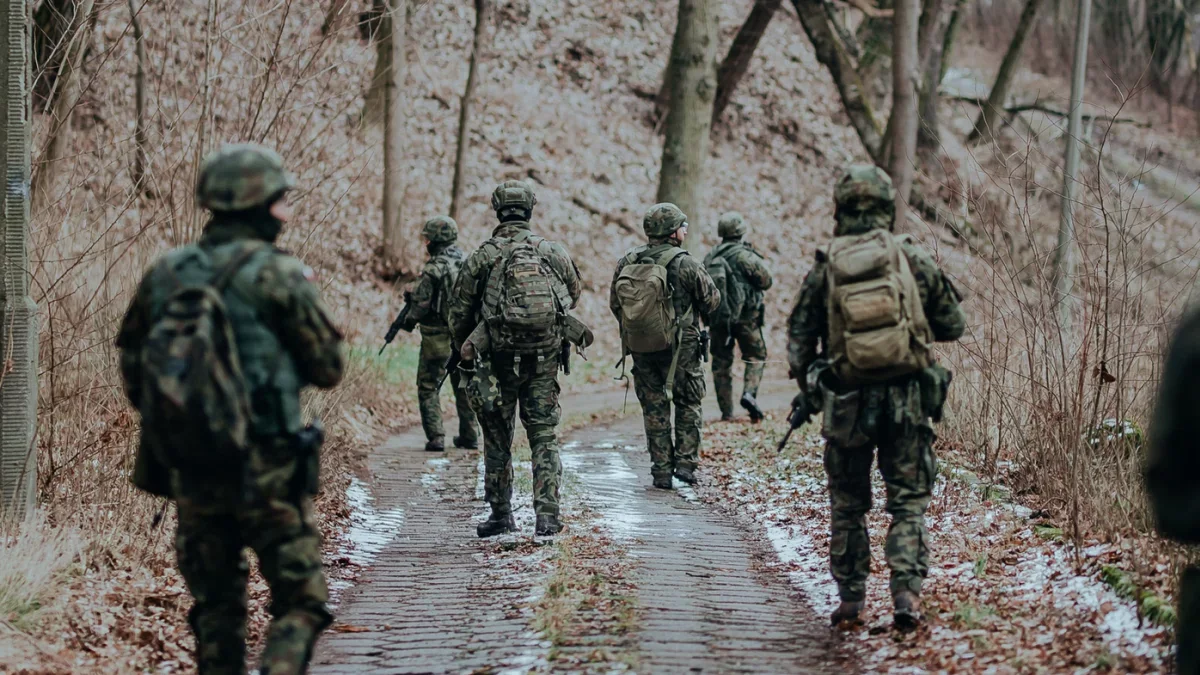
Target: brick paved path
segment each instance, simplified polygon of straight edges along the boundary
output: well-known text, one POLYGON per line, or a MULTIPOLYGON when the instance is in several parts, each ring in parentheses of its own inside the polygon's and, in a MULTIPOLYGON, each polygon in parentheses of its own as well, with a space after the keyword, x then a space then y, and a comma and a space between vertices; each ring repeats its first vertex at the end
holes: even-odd
MULTIPOLYGON (((638 616, 636 634, 623 640, 638 673, 761 672, 797 673, 850 672, 835 665, 837 652, 822 618, 815 617, 789 587, 783 574, 765 564, 773 555, 754 534, 746 535, 737 524, 686 497, 688 491, 668 492, 652 489, 640 417, 634 414, 614 424, 592 426, 565 438, 564 469, 580 487, 568 506, 582 502, 599 513, 594 523, 610 530, 635 560, 638 616)), ((337 609, 338 622, 353 632, 329 632, 319 645, 313 673, 490 673, 558 670, 546 658, 550 647, 532 631, 529 601, 541 584, 536 565, 511 566, 495 553, 497 543, 477 540, 473 525, 487 509, 476 497, 478 452, 450 451, 446 461, 429 462, 419 430, 399 436, 373 454, 370 462, 378 510, 403 508, 403 525, 337 609)), ((620 398, 593 397, 579 407, 609 407, 620 398)), ((529 541, 529 525, 509 543, 529 541)))

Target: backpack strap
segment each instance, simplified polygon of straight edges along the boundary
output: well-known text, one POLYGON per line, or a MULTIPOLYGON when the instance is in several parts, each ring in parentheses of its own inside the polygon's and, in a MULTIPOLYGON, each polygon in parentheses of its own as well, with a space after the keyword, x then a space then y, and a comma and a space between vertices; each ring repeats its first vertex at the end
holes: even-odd
POLYGON ((223 294, 229 284, 236 275, 250 260, 254 255, 269 245, 263 243, 252 243, 245 246, 228 262, 214 278, 211 284, 219 293, 223 294))
MULTIPOLYGON (((693 310, 690 301, 688 307, 683 316, 678 318, 677 324, 675 344, 670 365, 667 371, 665 392, 668 403, 673 402, 674 381, 680 357, 684 318, 693 316, 693 310)), ((688 252, 681 247, 673 247, 657 255, 656 263, 667 269, 669 264, 678 257, 688 252)), ((668 301, 673 302, 673 296, 668 301)))

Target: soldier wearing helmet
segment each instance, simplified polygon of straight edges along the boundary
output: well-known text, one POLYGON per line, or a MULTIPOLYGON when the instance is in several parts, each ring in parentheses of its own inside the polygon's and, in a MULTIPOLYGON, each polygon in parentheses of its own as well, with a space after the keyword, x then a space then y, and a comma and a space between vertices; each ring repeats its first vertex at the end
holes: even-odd
POLYGON ((303 673, 319 633, 331 623, 318 534, 312 511, 320 433, 301 419, 300 391, 307 385, 330 389, 343 377, 342 338, 321 301, 310 268, 272 245, 292 213, 285 196, 295 185, 278 154, 259 145, 241 144, 222 147, 203 162, 196 190, 196 202, 213 213, 198 242, 166 253, 145 275, 123 320, 116 340, 125 390, 133 406, 145 410, 144 369, 151 329, 163 318, 165 305, 182 285, 207 285, 222 296, 240 367, 230 371, 241 377, 250 403, 248 442, 241 465, 202 475, 170 463, 171 455, 144 424, 132 482, 140 489, 172 499, 177 505, 178 527, 175 540, 180 570, 195 600, 189 619, 197 644, 196 659, 200 672, 244 672, 247 569, 243 549, 253 548, 272 595, 272 622, 262 657, 262 672, 303 673))
POLYGON ((618 261, 610 294, 610 309, 622 325, 622 338, 626 352, 632 354, 635 390, 643 411, 653 486, 662 489, 673 489, 673 477, 689 484, 695 484, 701 442, 702 402, 705 392, 700 329, 700 321, 719 306, 721 296, 702 264, 682 248, 689 226, 686 215, 674 204, 662 203, 650 207, 642 222, 649 243, 630 250, 618 261), (647 298, 657 298, 656 289, 666 288, 664 296, 648 303, 647 298), (666 330, 661 340, 649 333, 666 330), (672 435, 672 405, 674 409, 674 431, 672 435), (666 317, 667 321, 653 320, 656 316, 666 317))
POLYGON ((564 247, 531 233, 530 222, 537 200, 531 187, 522 181, 505 181, 494 190, 491 202, 499 221, 490 238, 468 257, 462 268, 449 309, 449 323, 454 344, 460 349, 464 369, 472 373, 467 385, 484 437, 485 497, 491 508, 490 517, 476 528, 482 538, 517 531, 511 501, 513 473, 511 448, 518 407, 530 443, 533 467, 533 495, 537 535, 556 535, 563 527, 560 517, 559 490, 562 471, 556 429, 560 416, 558 374, 562 362, 561 337, 534 355, 501 343, 485 345, 477 335, 490 335, 495 331, 507 339, 518 332, 505 324, 505 312, 497 312, 498 297, 503 283, 512 278, 506 274, 507 264, 517 252, 538 262, 531 274, 551 284, 557 310, 563 315, 576 304, 582 291, 578 270, 564 247), (542 276, 548 269, 551 279, 542 276))
POLYGON ((745 365, 743 393, 739 403, 748 411, 751 421, 757 423, 763 419, 763 413, 757 401, 757 397, 767 357, 766 344, 762 332, 765 312, 764 293, 774 284, 771 272, 763 257, 744 239, 747 229, 743 215, 729 211, 718 220, 718 234, 723 241, 705 257, 705 266, 721 291, 721 306, 709 317, 712 334, 711 350, 714 388, 723 421, 733 420, 733 379, 734 347, 739 348, 745 365))
POLYGON ((427 439, 425 450, 437 452, 445 449, 445 434, 442 422, 439 385, 448 378, 453 388, 458 416, 459 432, 453 439, 454 447, 472 449, 479 447, 475 413, 470 408, 460 375, 456 370, 446 374, 446 365, 452 350, 448 319, 451 296, 466 255, 456 244, 458 233, 457 223, 449 216, 436 216, 425 222, 422 232, 429 258, 414 288, 406 294, 406 307, 400 327, 409 332, 419 325, 421 332, 420 364, 417 374, 418 399, 423 429, 427 439))
POLYGON ((958 292, 930 256, 909 237, 892 234, 895 192, 888 174, 870 164, 850 167, 835 187, 835 238, 829 249, 818 251, 816 263, 807 275, 789 321, 789 370, 802 389, 796 401, 822 400, 826 468, 831 502, 830 563, 842 602, 830 618, 834 626, 858 622, 864 604, 871 549, 866 518, 871 502, 870 470, 876 454, 887 489, 887 509, 892 518, 886 548, 896 628, 914 630, 920 621, 920 591, 929 567, 924 519, 936 471, 932 423, 939 420, 951 374, 934 361, 929 343, 958 340, 966 328, 958 292))

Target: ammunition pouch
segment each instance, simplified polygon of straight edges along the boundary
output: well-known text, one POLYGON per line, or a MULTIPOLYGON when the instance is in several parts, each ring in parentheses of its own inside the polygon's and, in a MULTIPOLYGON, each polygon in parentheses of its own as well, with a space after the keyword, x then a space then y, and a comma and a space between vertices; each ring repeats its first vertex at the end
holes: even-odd
POLYGON ((922 412, 934 422, 941 422, 943 417, 943 411, 952 379, 952 373, 941 365, 936 363, 918 372, 917 376, 920 389, 922 412))
POLYGON ((588 326, 578 319, 568 313, 564 317, 564 336, 567 342, 578 347, 580 350, 585 349, 594 343, 594 334, 588 326))
POLYGON ((460 372, 469 378, 465 388, 469 405, 479 415, 488 414, 495 411, 496 403, 499 397, 498 384, 493 374, 490 360, 478 357, 472 362, 464 362, 460 364, 460 372))
POLYGON ((292 437, 292 445, 296 458, 296 472, 294 480, 294 491, 299 494, 316 495, 320 490, 320 450, 326 437, 323 427, 319 421, 314 421, 292 437))
POLYGON ((822 382, 823 414, 822 435, 829 441, 843 447, 854 447, 865 444, 869 439, 860 431, 859 419, 862 391, 858 389, 851 389, 845 392, 836 392, 822 382))

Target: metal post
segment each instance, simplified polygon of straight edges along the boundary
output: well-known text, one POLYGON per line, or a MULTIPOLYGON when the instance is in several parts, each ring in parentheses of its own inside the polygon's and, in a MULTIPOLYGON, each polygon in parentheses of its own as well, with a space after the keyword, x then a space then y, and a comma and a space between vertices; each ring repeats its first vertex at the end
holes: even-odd
POLYGON ((1082 100, 1084 92, 1088 50, 1091 4, 1091 0, 1077 0, 1078 4, 1068 126, 1066 141, 1064 179, 1061 215, 1055 263, 1055 285, 1059 324, 1064 332, 1068 332, 1071 326, 1073 307, 1072 290, 1075 267, 1075 245, 1074 212, 1077 190, 1077 176, 1080 159, 1080 138, 1082 131, 1082 100))
POLYGON ((36 305, 29 294, 30 280, 28 257, 31 147, 28 92, 29 56, 26 0, 0 0, 0 73, 4 77, 0 90, 0 130, 3 140, 0 156, 3 162, 5 179, 0 218, 3 234, 0 252, 0 421, 0 515, 7 519, 21 519, 34 505, 36 477, 35 435, 37 395, 37 328, 36 305))

